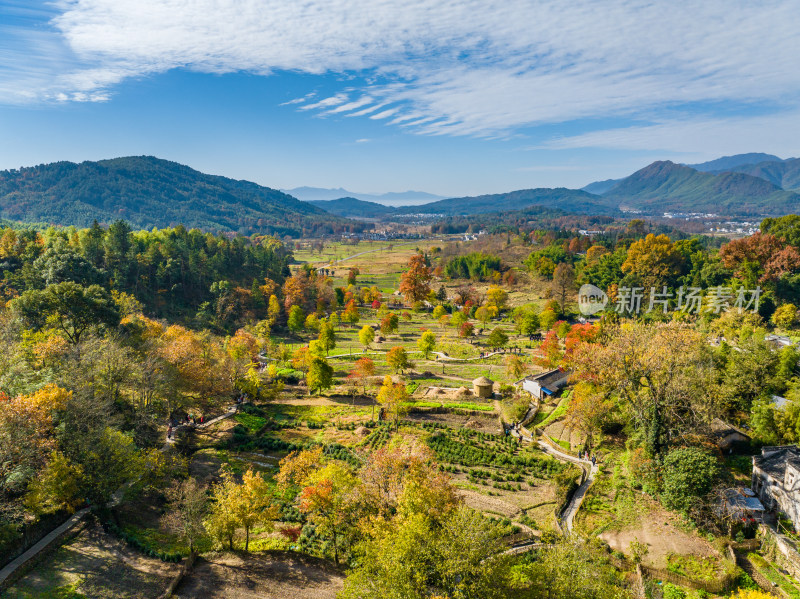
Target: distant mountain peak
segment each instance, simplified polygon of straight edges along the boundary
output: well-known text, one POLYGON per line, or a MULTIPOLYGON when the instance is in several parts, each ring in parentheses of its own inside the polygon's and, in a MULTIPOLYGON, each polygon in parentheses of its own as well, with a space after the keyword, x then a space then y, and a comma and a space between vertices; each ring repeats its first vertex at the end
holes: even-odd
POLYGON ((702 172, 707 172, 727 170, 746 165, 752 165, 763 162, 781 162, 784 160, 772 154, 754 152, 721 157, 707 162, 685 165, 702 172))

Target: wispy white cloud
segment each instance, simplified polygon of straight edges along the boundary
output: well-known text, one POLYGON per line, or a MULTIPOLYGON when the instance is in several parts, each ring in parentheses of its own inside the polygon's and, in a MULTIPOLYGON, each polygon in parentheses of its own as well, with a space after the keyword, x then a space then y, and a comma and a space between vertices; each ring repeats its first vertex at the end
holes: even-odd
POLYGON ((726 154, 756 151, 770 151, 786 157, 800 155, 800 110, 789 110, 782 113, 749 117, 673 119, 655 124, 597 131, 553 139, 529 149, 556 150, 567 150, 579 148, 603 148, 625 150, 659 150, 667 153, 682 154, 693 150, 702 152, 690 158, 699 160, 726 154))
POLYGON ((374 102, 372 98, 368 96, 365 96, 361 98, 352 102, 348 102, 328 111, 327 110, 328 114, 335 114, 339 113, 352 111, 374 102))
POLYGON ((343 94, 337 94, 337 95, 326 98, 312 104, 308 104, 300 106, 299 109, 304 111, 318 109, 326 109, 346 102, 348 99, 347 95, 343 94))
POLYGON ((280 104, 282 106, 286 106, 290 105, 301 104, 307 101, 316 95, 316 92, 311 92, 303 96, 287 101, 280 104))
MULTIPOLYGON (((800 0, 723 0, 656 2, 649 0, 432 0, 373 0, 367 3, 348 0, 289 2, 282 0, 59 0, 59 12, 45 33, 9 42, 14 48, 0 48, 1 63, 16 60, 14 68, 0 68, 0 102, 30 102, 44 99, 105 100, 121 80, 181 68, 211 73, 246 72, 267 76, 277 71, 358 75, 370 82, 355 90, 352 79, 346 82, 348 89, 311 103, 305 97, 292 100, 300 110, 371 118, 423 134, 499 137, 524 127, 586 119, 635 117, 644 120, 663 119, 666 110, 683 120, 701 110, 712 114, 718 105, 759 106, 792 114, 800 96, 800 69, 795 68, 800 45, 796 29, 800 0)), ((614 139, 633 139, 632 131, 573 137, 569 143, 618 143, 614 139)), ((645 140, 661 128, 636 133, 645 140)), ((752 119, 728 120, 743 128, 752 119)))

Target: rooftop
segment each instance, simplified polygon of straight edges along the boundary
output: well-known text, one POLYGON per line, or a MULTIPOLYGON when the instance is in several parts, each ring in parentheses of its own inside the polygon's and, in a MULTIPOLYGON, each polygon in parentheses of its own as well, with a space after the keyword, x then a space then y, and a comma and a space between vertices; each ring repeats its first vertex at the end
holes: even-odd
POLYGON ((757 467, 773 478, 783 480, 787 464, 791 464, 795 469, 800 470, 800 448, 794 445, 788 445, 786 446, 767 446, 762 448, 762 455, 753 457, 753 466, 757 467))

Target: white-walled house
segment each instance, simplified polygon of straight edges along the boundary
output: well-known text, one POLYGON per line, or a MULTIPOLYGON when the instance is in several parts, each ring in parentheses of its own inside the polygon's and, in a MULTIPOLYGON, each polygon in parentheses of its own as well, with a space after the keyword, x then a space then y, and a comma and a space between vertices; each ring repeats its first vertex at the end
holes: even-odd
POLYGON ((558 390, 567 384, 572 371, 558 368, 550 371, 527 377, 517 382, 517 385, 537 399, 542 400, 548 396, 555 394, 558 390))
POLYGON ((781 512, 792 521, 796 529, 800 530, 800 448, 794 445, 785 446, 767 446, 762 448, 762 456, 753 456, 752 490, 756 493, 767 510, 781 512))

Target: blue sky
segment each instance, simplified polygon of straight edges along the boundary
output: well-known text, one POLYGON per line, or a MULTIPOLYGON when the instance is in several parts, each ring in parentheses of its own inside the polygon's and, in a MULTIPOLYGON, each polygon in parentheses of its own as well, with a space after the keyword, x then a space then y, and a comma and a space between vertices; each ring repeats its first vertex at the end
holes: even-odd
POLYGON ((271 187, 320 186, 371 192, 422 190, 443 195, 465 195, 544 186, 579 187, 594 180, 623 176, 657 159, 696 162, 739 152, 764 151, 785 157, 800 155, 800 85, 798 19, 800 0, 751 2, 720 0, 658 2, 627 0, 413 0, 327 1, 245 0, 62 0, 50 3, 0 1, 0 169, 61 160, 93 160, 125 155, 150 154, 184 163, 203 171, 252 180, 271 187))

